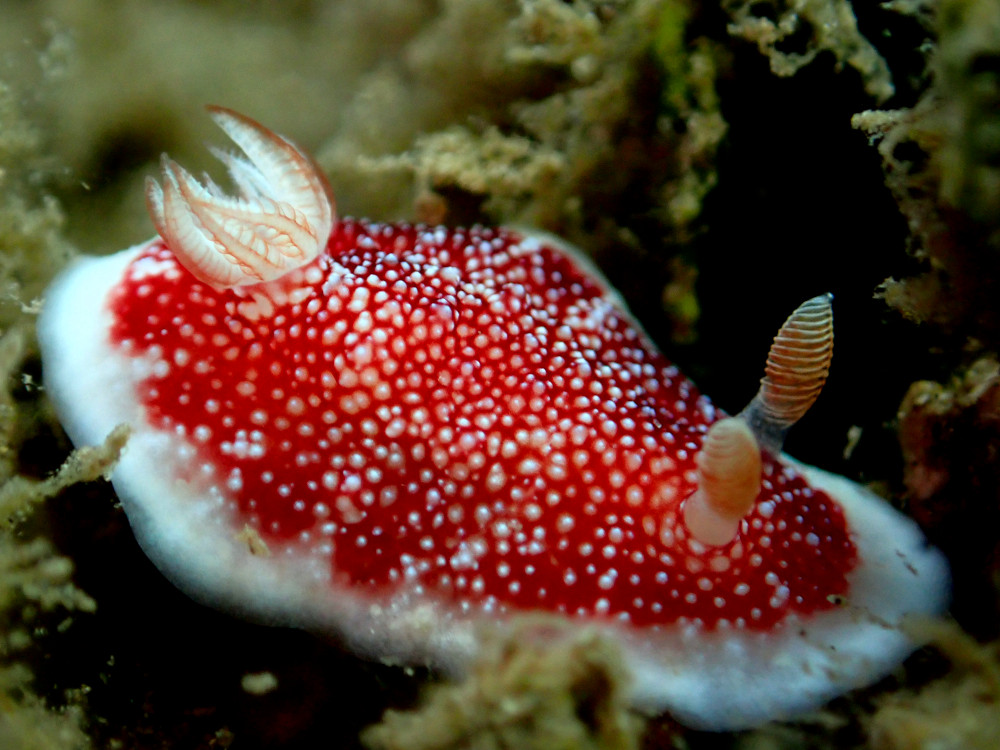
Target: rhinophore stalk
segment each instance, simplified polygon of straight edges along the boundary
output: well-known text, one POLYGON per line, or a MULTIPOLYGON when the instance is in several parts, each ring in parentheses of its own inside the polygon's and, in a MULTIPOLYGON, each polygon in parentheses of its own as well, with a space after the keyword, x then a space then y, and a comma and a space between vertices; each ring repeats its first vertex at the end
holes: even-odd
POLYGON ((761 448, 779 455, 787 430, 806 413, 818 396, 827 377, 831 360, 833 339, 831 295, 825 294, 808 300, 795 310, 778 332, 771 347, 759 391, 738 417, 719 420, 710 427, 697 458, 698 488, 685 501, 683 508, 684 521, 693 538, 705 545, 723 545, 733 540, 739 531, 739 523, 752 508, 761 487, 761 448))
POLYGON ((759 391, 739 416, 749 425, 763 448, 775 455, 779 454, 787 432, 808 410, 816 400, 828 376, 833 347, 832 294, 823 294, 808 300, 799 306, 786 321, 776 336, 769 353, 759 391))

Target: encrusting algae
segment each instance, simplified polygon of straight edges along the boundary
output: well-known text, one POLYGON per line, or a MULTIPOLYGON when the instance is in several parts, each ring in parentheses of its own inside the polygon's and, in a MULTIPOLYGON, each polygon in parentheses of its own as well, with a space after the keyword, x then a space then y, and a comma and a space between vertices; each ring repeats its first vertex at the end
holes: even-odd
MULTIPOLYGON (((998 603, 996 475, 1000 427, 995 417, 1000 342, 996 148, 1000 15, 993 0, 898 1, 878 11, 843 0, 708 5, 689 0, 468 0, 314 3, 181 3, 49 1, 0 11, 0 37, 9 49, 21 38, 37 40, 36 69, 0 67, 0 625, 0 748, 168 747, 456 747, 549 746, 622 747, 783 746, 892 748, 984 747, 996 736, 998 603), (722 738, 685 731, 664 717, 642 725, 622 702, 620 663, 608 646, 584 632, 548 650, 517 639, 497 644, 463 683, 425 686, 427 675, 356 661, 307 634, 283 633, 207 613, 173 593, 151 569, 125 564, 101 582, 100 546, 67 543, 68 534, 93 541, 60 488, 87 481, 87 512, 127 546, 130 536, 102 479, 128 441, 123 430, 92 451, 70 452, 44 400, 31 331, 43 289, 79 244, 109 250, 149 234, 138 186, 163 150, 194 163, 204 118, 190 115, 208 101, 233 105, 304 141, 331 177, 342 213, 462 223, 475 221, 532 223, 565 236, 595 255, 657 338, 698 343, 678 351, 709 376, 733 356, 703 355, 711 311, 735 304, 710 282, 738 251, 766 270, 738 275, 764 309, 785 285, 798 300, 803 280, 772 260, 770 243, 790 216, 782 207, 739 228, 749 244, 731 250, 712 243, 740 205, 719 206, 745 149, 736 102, 748 80, 789 108, 757 115, 801 144, 798 193, 831 178, 816 167, 822 149, 866 159, 864 137, 847 132, 849 115, 879 150, 888 193, 873 159, 843 191, 863 191, 892 213, 858 285, 834 292, 847 308, 837 342, 888 330, 913 343, 902 360, 863 362, 864 377, 852 382, 850 344, 833 364, 831 408, 858 414, 857 397, 836 391, 838 377, 862 391, 883 377, 869 401, 899 429, 901 450, 872 417, 850 462, 916 516, 932 539, 953 557, 957 623, 988 644, 980 646, 954 625, 932 629, 932 645, 954 665, 932 667, 896 689, 843 699, 813 721, 722 738), (816 84, 841 105, 843 143, 817 142, 803 104, 816 84), (880 294, 918 327, 862 305, 849 306, 891 273, 880 294), (101 668, 60 648, 111 654, 101 668), (115 618, 162 641, 132 640, 115 618), (420 745, 406 737, 421 726, 420 745)), ((766 206, 779 153, 751 153, 761 172, 737 202, 766 206)), ((800 236, 802 248, 822 247, 822 236, 800 236)))

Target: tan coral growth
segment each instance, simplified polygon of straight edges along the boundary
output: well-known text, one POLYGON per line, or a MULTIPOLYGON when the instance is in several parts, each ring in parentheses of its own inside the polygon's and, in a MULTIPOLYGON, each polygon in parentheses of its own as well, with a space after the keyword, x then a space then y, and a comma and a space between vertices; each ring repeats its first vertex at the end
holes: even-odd
POLYGON ((588 211, 588 202, 604 202, 649 171, 662 187, 661 221, 680 235, 697 216, 705 193, 714 183, 713 153, 726 130, 714 92, 718 49, 701 39, 689 45, 683 33, 690 8, 689 0, 625 0, 617 2, 542 0, 499 1, 444 2, 442 13, 413 39, 396 61, 389 61, 367 79, 347 107, 340 131, 319 154, 319 162, 333 175, 337 194, 347 196, 345 209, 376 216, 411 218, 415 202, 425 217, 461 223, 488 219, 501 223, 527 223, 549 229, 589 249, 601 241, 584 221, 599 214, 606 239, 621 242, 629 233, 606 208, 588 211), (657 61, 664 69, 666 91, 661 93, 647 86, 655 78, 657 61), (650 151, 647 129, 653 123, 660 148, 650 151), (665 51, 657 46, 661 37, 678 40, 665 51), (659 121, 652 123, 661 104, 665 110, 659 121))
POLYGON ((59 233, 63 220, 62 210, 50 196, 36 196, 33 187, 43 169, 44 158, 39 155, 43 145, 40 136, 27 122, 18 104, 18 92, 0 80, 0 330, 5 330, 19 320, 27 313, 36 312, 40 295, 56 271, 64 265, 70 255, 70 249, 59 233))
POLYGON ((854 117, 853 126, 868 133, 882 157, 888 185, 908 223, 911 234, 910 251, 926 268, 918 276, 886 280, 882 292, 887 302, 911 319, 935 323, 950 331, 1000 342, 1000 316, 994 302, 999 293, 1000 265, 996 258, 1000 243, 1000 143, 995 136, 1000 128, 1000 79, 996 67, 1000 54, 1000 19, 995 0, 941 0, 933 17, 933 30, 939 38, 928 66, 934 78, 913 109, 863 112, 854 117))
POLYGON ((698 7, 692 0, 517 0, 451 0, 404 46, 366 78, 344 108, 338 132, 319 153, 318 162, 330 173, 343 213, 456 225, 480 222, 534 226, 554 232, 594 256, 608 255, 620 269, 635 266, 649 269, 646 294, 662 292, 664 306, 675 321, 675 340, 693 340, 699 312, 689 265, 665 257, 705 229, 700 219, 704 200, 717 181, 715 154, 727 131, 715 85, 729 56, 719 43, 694 34, 690 22, 698 7))
POLYGON ((867 721, 870 748, 877 750, 995 750, 1000 732, 1000 643, 980 645, 952 623, 923 623, 914 626, 918 640, 928 640, 948 658, 954 668, 950 673, 917 692, 903 691, 882 696, 875 714, 867 721))
POLYGON ((25 443, 37 434, 47 415, 38 396, 39 386, 23 368, 31 353, 31 328, 42 289, 71 254, 60 233, 62 214, 54 200, 40 193, 37 187, 50 173, 41 135, 29 122, 20 105, 29 97, 0 81, 0 747, 22 750, 68 750, 89 747, 81 708, 73 703, 61 709, 50 709, 32 686, 33 675, 24 658, 33 647, 35 636, 57 621, 60 628, 71 623, 72 613, 94 611, 95 601, 73 583, 73 561, 59 554, 44 533, 44 524, 33 513, 39 501, 52 496, 69 484, 106 475, 120 451, 126 435, 119 431, 105 447, 74 453, 55 477, 36 479, 20 475, 19 457, 25 443))
POLYGON ((562 622, 529 616, 521 619, 506 637, 493 636, 467 678, 458 685, 440 685, 428 688, 420 706, 411 712, 388 711, 381 723, 366 730, 361 739, 371 748, 379 750, 458 750, 462 748, 517 748, 521 750, 564 748, 578 750, 637 750, 643 722, 629 712, 624 670, 617 649, 592 630, 574 633, 562 622))
POLYGON ((38 613, 62 610, 70 612, 92 612, 97 604, 72 582, 73 562, 56 552, 50 541, 41 536, 25 540, 18 529, 39 501, 52 496, 68 485, 106 475, 119 455, 127 435, 127 430, 118 429, 102 447, 75 451, 55 476, 37 481, 13 473, 12 457, 17 447, 13 440, 19 433, 17 427, 20 415, 9 393, 10 375, 19 369, 25 351, 21 331, 13 330, 0 339, 0 374, 6 375, 0 397, 0 445, 6 459, 0 483, 0 647, 0 747, 57 750, 89 747, 89 742, 82 730, 83 723, 81 710, 71 705, 61 710, 49 710, 31 688, 31 671, 17 660, 20 652, 31 645, 38 613))
POLYGON ((725 0, 722 4, 731 16, 730 33, 756 43, 761 52, 769 57, 772 72, 780 76, 790 76, 813 61, 819 53, 826 51, 833 53, 840 65, 848 65, 856 69, 862 76, 867 93, 881 103, 893 95, 894 89, 890 72, 886 63, 872 44, 859 32, 853 8, 849 0, 776 0, 768 6, 764 6, 755 0, 725 0), (784 51, 783 45, 800 33, 810 39, 800 51, 784 51), (763 7, 769 7, 774 11, 766 15, 757 11, 763 7))

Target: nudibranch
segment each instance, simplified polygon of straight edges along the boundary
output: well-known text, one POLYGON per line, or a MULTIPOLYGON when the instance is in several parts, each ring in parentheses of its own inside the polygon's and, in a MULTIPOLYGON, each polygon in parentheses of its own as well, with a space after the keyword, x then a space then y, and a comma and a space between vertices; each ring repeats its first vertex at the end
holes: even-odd
POLYGON ((482 625, 533 610, 603 629, 620 643, 632 673, 634 705, 646 711, 667 711, 691 726, 718 730, 746 727, 799 713, 888 672, 914 648, 900 628, 904 616, 936 613, 947 604, 948 567, 911 521, 849 480, 797 463, 780 453, 784 432, 809 408, 827 376, 832 348, 832 299, 818 296, 795 310, 774 341, 757 398, 736 418, 724 415, 654 347, 623 301, 582 253, 548 234, 501 228, 448 228, 336 218, 327 182, 303 150, 243 115, 213 107, 210 114, 246 155, 220 154, 241 194, 233 198, 164 157, 161 184, 149 179, 146 197, 159 237, 114 255, 78 260, 52 285, 39 324, 46 387, 73 442, 91 445, 124 421, 133 434, 112 480, 140 544, 165 575, 197 599, 259 618, 337 633, 364 656, 459 669, 475 654, 482 625))

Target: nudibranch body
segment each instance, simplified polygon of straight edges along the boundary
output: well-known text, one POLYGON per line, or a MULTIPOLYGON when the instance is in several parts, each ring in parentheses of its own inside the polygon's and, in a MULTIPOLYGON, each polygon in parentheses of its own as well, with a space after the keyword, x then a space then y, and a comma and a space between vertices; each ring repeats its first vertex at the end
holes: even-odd
POLYGON ((74 442, 97 443, 119 422, 135 430, 112 480, 141 545, 168 577, 203 601, 274 621, 337 632, 365 655, 458 668, 475 653, 482 623, 537 609, 604 629, 621 643, 634 677, 634 704, 707 729, 740 728, 795 714, 887 672, 914 648, 899 629, 904 615, 939 612, 947 599, 947 566, 910 521, 848 480, 797 464, 780 454, 781 435, 810 406, 826 376, 832 342, 830 299, 818 296, 797 309, 775 340, 759 395, 739 419, 724 416, 654 348, 615 291, 580 253, 548 235, 504 229, 424 227, 335 218, 326 182, 301 150, 246 117, 215 107, 212 114, 248 157, 222 156, 243 196, 232 199, 164 159, 162 187, 151 180, 146 194, 160 237, 114 255, 77 261, 49 292, 39 327, 47 387, 74 442))

